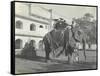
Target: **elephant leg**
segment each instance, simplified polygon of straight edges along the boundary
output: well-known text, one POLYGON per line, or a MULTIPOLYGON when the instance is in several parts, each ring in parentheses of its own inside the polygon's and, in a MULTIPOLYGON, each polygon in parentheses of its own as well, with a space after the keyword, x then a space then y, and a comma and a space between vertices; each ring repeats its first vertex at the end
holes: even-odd
POLYGON ((48 59, 49 61, 50 59, 49 55, 51 51, 49 42, 48 41, 46 37, 46 35, 43 39, 44 46, 45 54, 45 60, 47 63, 48 59))
POLYGON ((45 61, 48 62, 46 61, 50 60, 50 54, 51 50, 49 45, 46 43, 45 46, 45 61))
POLYGON ((68 55, 68 63, 71 64, 72 64, 74 60, 73 57, 73 51, 74 51, 73 47, 69 46, 67 47, 68 55))
POLYGON ((79 52, 77 51, 79 51, 76 47, 74 50, 74 62, 79 62, 79 52))
POLYGON ((72 54, 68 54, 68 63, 71 64, 73 63, 73 58, 72 54))
POLYGON ((84 43, 83 48, 84 59, 86 62, 86 52, 85 45, 84 43))
POLYGON ((86 62, 86 56, 85 49, 83 49, 84 54, 84 58, 86 62))
POLYGON ((45 50, 46 56, 46 61, 49 60, 50 60, 49 54, 50 56, 50 50, 48 49, 45 50))

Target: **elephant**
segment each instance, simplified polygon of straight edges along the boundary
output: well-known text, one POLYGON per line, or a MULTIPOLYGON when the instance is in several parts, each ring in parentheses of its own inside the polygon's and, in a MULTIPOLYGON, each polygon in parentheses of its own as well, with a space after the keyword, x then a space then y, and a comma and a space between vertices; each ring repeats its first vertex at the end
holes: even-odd
POLYGON ((86 49, 85 48, 86 44, 85 46, 86 40, 86 39, 83 34, 83 32, 81 32, 81 31, 77 29, 76 31, 75 28, 74 28, 70 25, 63 22, 62 23, 58 23, 57 25, 57 22, 55 27, 57 28, 55 28, 46 34, 43 38, 43 42, 45 47, 44 46, 45 50, 46 61, 47 63, 49 59, 50 61, 50 53, 53 52, 53 55, 54 53, 55 57, 59 57, 64 51, 66 57, 67 55, 68 57, 68 62, 71 63, 72 61, 71 62, 72 55, 74 52, 75 46, 77 42, 81 42, 83 44, 84 56, 86 60, 86 55, 85 53, 86 49), (59 51, 57 50, 60 49, 59 51), (63 29, 62 27, 63 25, 63 29), (76 34, 77 32, 77 36, 76 34))

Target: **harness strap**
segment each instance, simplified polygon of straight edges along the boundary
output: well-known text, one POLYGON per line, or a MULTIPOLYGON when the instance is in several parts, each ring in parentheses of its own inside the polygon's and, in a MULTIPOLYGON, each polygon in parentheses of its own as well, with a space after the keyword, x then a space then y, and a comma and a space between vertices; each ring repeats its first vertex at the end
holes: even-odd
POLYGON ((54 49, 53 44, 56 44, 54 45, 58 47, 58 43, 54 40, 52 38, 50 33, 49 32, 46 36, 46 37, 49 42, 51 46, 50 45, 51 49, 54 49))
POLYGON ((72 35, 72 36, 76 42, 80 42, 80 40, 79 40, 75 37, 75 33, 74 33, 73 29, 71 29, 72 35))

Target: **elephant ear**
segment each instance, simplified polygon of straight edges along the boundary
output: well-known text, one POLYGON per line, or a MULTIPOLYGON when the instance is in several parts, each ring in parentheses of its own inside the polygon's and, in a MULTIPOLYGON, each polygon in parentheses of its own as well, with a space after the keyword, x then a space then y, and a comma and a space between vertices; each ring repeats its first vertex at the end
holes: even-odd
POLYGON ((79 41, 81 42, 83 37, 83 31, 81 30, 76 30, 75 32, 74 30, 75 36, 75 38, 79 41))

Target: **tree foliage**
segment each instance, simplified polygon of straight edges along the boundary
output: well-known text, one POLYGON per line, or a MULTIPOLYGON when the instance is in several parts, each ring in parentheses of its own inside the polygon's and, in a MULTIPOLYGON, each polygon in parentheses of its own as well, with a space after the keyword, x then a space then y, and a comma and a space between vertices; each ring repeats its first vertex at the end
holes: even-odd
POLYGON ((84 16, 80 18, 73 18, 73 21, 75 21, 85 33, 87 37, 87 42, 96 43, 96 20, 95 20, 93 15, 89 13, 85 13, 87 14, 84 14, 84 16))

